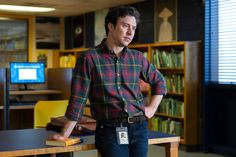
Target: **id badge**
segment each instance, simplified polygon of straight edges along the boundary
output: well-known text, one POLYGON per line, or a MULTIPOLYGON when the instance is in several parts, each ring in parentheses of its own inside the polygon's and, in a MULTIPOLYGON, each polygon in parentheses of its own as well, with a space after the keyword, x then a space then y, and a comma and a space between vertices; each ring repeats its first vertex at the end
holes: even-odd
POLYGON ((127 127, 116 127, 116 131, 118 144, 129 144, 128 134, 128 130, 127 127))

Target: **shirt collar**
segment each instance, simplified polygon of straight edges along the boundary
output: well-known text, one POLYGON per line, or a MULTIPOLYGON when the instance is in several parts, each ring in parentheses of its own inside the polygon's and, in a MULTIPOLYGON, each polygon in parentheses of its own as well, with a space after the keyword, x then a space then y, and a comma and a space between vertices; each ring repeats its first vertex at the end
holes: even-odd
MULTIPOLYGON (((100 47, 103 53, 104 52, 110 54, 114 54, 114 51, 113 50, 109 50, 108 46, 106 44, 106 40, 108 39, 104 38, 106 39, 103 39, 101 43, 99 43, 101 44, 97 46, 100 47)), ((121 54, 122 55, 126 53, 128 49, 126 46, 125 46, 122 51, 121 54)))

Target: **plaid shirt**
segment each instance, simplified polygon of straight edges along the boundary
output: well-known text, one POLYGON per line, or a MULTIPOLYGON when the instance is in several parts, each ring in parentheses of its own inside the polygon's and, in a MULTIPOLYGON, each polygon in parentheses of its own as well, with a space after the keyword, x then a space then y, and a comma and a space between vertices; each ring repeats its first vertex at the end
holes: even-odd
POLYGON ((166 94, 166 89, 164 77, 162 75, 154 66, 155 65, 149 63, 147 59, 144 57, 142 52, 125 47, 118 58, 113 51, 109 51, 104 40, 100 45, 93 49, 87 51, 78 58, 73 74, 71 89, 71 94, 68 107, 65 116, 71 120, 77 120, 83 115, 83 108, 86 102, 87 98, 89 98, 91 107, 91 113, 96 120, 114 119, 126 115, 131 116, 143 114, 143 109, 144 103, 143 96, 140 90, 139 79, 143 80, 151 85, 151 95, 162 95, 166 94))

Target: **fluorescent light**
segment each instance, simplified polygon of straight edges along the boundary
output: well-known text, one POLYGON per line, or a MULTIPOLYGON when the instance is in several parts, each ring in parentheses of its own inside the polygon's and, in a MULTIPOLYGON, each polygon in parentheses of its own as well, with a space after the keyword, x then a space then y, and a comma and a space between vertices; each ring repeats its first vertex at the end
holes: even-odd
POLYGON ((10 5, 0 5, 0 10, 12 11, 27 12, 47 12, 54 11, 55 9, 55 8, 39 7, 24 6, 10 5))
POLYGON ((0 17, 0 20, 13 20, 11 18, 5 17, 0 17))

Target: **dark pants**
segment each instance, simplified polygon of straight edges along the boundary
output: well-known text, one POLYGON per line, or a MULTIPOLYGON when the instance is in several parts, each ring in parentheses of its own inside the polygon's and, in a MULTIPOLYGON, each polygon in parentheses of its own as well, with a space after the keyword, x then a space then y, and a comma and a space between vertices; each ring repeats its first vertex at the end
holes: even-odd
POLYGON ((96 147, 99 151, 102 157, 147 157, 148 146, 147 127, 147 121, 144 121, 140 122, 132 123, 130 124, 126 123, 122 123, 123 128, 124 127, 128 127, 129 145, 119 145, 117 141, 116 128, 121 126, 120 124, 98 124, 96 129, 96 133, 95 140, 96 147))

